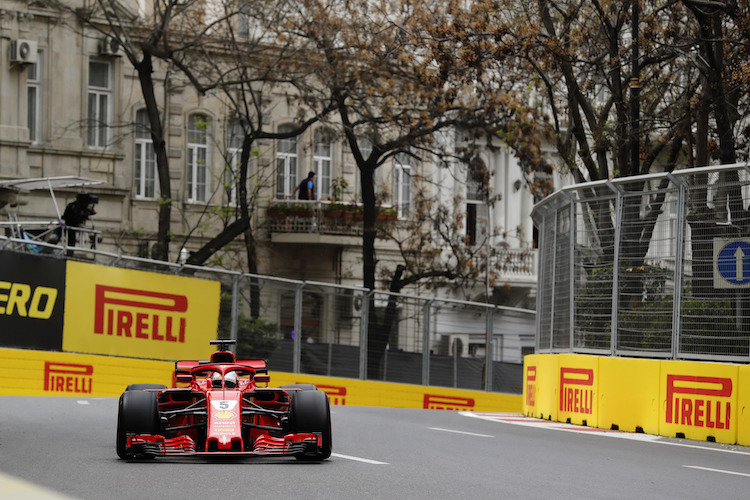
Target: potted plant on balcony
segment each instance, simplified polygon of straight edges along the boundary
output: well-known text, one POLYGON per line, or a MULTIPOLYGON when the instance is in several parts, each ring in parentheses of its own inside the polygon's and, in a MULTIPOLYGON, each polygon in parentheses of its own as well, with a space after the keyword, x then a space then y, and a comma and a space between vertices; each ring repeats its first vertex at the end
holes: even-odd
POLYGON ((306 217, 311 217, 313 214, 313 207, 306 203, 295 203, 293 202, 288 204, 287 215, 291 216, 306 217))
POLYGON ((397 219, 397 212, 396 208, 390 207, 380 207, 378 215, 376 220, 383 221, 393 221, 397 219))
POLYGON ((323 210, 325 216, 331 218, 341 218, 343 214, 344 210, 344 205, 340 203, 333 203, 326 206, 323 210))
POLYGON ((281 217, 286 215, 287 207, 285 203, 277 203, 269 202, 269 205, 266 210, 266 217, 281 217))

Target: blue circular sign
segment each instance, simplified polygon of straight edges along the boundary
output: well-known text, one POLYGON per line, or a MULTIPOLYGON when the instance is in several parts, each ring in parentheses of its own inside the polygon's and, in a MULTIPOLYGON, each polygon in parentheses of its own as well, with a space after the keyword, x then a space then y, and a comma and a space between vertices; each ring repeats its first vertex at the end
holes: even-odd
POLYGON ((731 284, 742 285, 750 283, 750 243, 743 241, 735 241, 728 244, 722 248, 717 257, 717 265, 718 271, 722 277, 731 284))

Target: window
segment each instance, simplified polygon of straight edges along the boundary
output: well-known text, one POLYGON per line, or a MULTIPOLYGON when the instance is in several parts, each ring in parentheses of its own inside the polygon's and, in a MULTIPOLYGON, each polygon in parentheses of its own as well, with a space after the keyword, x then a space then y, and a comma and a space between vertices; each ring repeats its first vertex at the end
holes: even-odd
MULTIPOLYGON (((277 142, 276 165, 276 194, 277 198, 283 198, 292 193, 297 183, 297 168, 298 154, 297 137, 290 137, 292 138, 280 139, 277 142)), ((292 126, 283 126, 279 128, 279 133, 289 132, 292 126)))
POLYGON ((89 65, 88 94, 88 121, 87 142, 90 147, 101 148, 106 148, 108 144, 112 98, 112 90, 111 63, 102 61, 91 61, 89 65))
POLYGON ((187 193, 188 201, 193 202, 206 202, 208 198, 209 187, 208 182, 208 172, 209 168, 208 159, 208 129, 210 125, 210 119, 204 115, 196 114, 190 116, 188 122, 187 177, 187 193))
POLYGON ((316 133, 315 147, 313 159, 313 170, 316 174, 317 184, 316 182, 317 195, 317 199, 321 199, 325 196, 330 196, 331 192, 331 183, 332 145, 326 137, 326 132, 319 129, 316 133))
POLYGON ((398 217, 401 218, 408 216, 410 208, 412 170, 413 157, 405 153, 399 153, 396 157, 395 161, 394 178, 394 204, 397 208, 398 217))
POLYGON ((158 193, 158 182, 156 158, 154 147, 150 131, 150 125, 147 112, 144 108, 136 112, 135 171, 135 192, 136 198, 153 199, 157 197, 158 193))
POLYGON ((244 132, 241 123, 237 120, 233 120, 228 127, 227 147, 225 177, 225 188, 228 205, 238 205, 238 192, 237 188, 240 177, 240 171, 242 147, 244 138, 244 132))
POLYGON ((37 56, 37 62, 27 66, 27 124, 29 131, 29 138, 32 143, 41 143, 40 127, 41 105, 41 69, 42 55, 40 51, 37 56))
POLYGON ((466 181, 466 244, 473 247, 483 244, 485 239, 488 235, 489 207, 487 203, 488 193, 489 172, 483 159, 476 157, 469 162, 466 181))

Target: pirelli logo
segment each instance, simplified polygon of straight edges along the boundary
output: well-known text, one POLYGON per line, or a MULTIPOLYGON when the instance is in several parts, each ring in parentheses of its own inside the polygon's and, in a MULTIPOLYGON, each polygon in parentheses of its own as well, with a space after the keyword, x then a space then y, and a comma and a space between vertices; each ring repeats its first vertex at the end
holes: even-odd
POLYGON ((475 401, 473 398, 469 398, 429 394, 424 394, 423 403, 423 409, 455 410, 453 411, 473 411, 475 405, 475 401))
POLYGON ((188 298, 184 295, 157 292, 103 285, 96 285, 94 329, 95 334, 168 342, 185 343, 186 314, 188 307, 188 298))
POLYGON ((528 366, 526 372, 526 405, 531 407, 535 406, 536 386, 536 366, 528 366))
POLYGON ((94 367, 92 365, 76 364, 54 362, 46 361, 44 368, 44 392, 74 393, 91 394, 94 367))
POLYGON ((730 399, 733 391, 732 378, 697 376, 692 376, 668 374, 666 382, 666 408, 665 423, 720 429, 729 429, 731 424, 732 411, 730 399))
POLYGON ((325 392, 329 396, 330 404, 337 405, 346 405, 347 388, 342 386, 322 385, 316 384, 318 389, 325 392))
POLYGON ((593 414, 593 395, 594 373, 594 369, 560 367, 560 374, 559 411, 583 414, 593 414))

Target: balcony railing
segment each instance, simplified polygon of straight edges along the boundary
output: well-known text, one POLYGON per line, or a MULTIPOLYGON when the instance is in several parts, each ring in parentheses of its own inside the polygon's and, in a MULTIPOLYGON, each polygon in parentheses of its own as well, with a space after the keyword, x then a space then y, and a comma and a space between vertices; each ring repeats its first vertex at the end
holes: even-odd
MULTIPOLYGON (((363 208, 361 204, 333 202, 324 200, 320 201, 294 200, 272 200, 266 210, 266 217, 271 231, 279 233, 314 233, 336 235, 347 235, 356 236, 362 234, 363 208)), ((397 219, 395 208, 385 206, 380 208, 379 221, 391 223, 397 219)))

